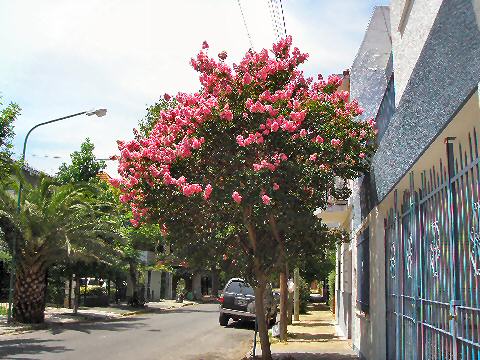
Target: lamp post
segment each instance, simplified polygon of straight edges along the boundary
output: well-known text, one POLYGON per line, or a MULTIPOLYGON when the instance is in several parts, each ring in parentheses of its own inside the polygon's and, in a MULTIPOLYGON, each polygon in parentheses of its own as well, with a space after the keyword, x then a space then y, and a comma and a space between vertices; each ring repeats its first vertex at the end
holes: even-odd
MULTIPOLYGON (((23 150, 21 160, 21 166, 23 167, 25 159, 26 149, 27 143, 29 136, 33 130, 41 126, 64 120, 70 118, 75 117, 81 115, 86 115, 90 116, 95 115, 98 117, 106 116, 107 109, 97 109, 93 110, 85 111, 66 116, 48 121, 40 123, 34 126, 30 129, 26 135, 23 146, 23 150)), ((14 288, 16 269, 16 237, 14 237, 12 247, 12 268, 10 273, 9 292, 8 321, 9 323, 12 319, 12 308, 14 288)), ((23 188, 21 179, 20 178, 19 185, 17 204, 17 213, 20 213, 21 207, 21 198, 22 188, 23 188)))

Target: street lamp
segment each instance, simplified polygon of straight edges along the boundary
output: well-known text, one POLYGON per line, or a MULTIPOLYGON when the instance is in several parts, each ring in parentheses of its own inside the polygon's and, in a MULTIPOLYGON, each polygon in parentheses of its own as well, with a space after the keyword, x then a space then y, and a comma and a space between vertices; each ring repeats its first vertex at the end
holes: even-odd
MULTIPOLYGON (((92 109, 55 119, 40 123, 34 126, 30 129, 26 135, 24 142, 22 155, 21 160, 21 166, 23 167, 25 159, 26 149, 27 143, 29 136, 33 130, 41 126, 49 124, 63 120, 81 115, 94 116, 101 117, 106 115, 108 109, 92 109)), ((12 247, 12 268, 10 273, 9 292, 8 321, 6 321, 10 322, 12 318, 12 307, 15 278, 16 268, 16 239, 14 236, 12 247)), ((17 213, 20 213, 21 207, 21 203, 22 183, 21 178, 19 182, 19 187, 17 203, 17 213)))

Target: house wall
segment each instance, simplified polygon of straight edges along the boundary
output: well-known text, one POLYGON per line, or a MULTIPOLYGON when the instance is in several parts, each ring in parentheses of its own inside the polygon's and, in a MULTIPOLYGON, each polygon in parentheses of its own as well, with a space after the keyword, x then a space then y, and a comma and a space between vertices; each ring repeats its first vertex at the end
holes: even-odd
POLYGON ((393 0, 390 5, 391 15, 391 30, 394 58, 395 85, 396 99, 396 104, 398 105, 415 66, 427 39, 443 0, 393 0), (413 3, 410 14, 408 17, 403 35, 399 29, 405 7, 411 2, 413 3))
POLYGON ((151 271, 150 290, 151 297, 151 301, 159 301, 161 298, 162 277, 162 272, 160 271, 151 271))
POLYGON ((353 234, 352 243, 352 258, 355 259, 352 263, 352 280, 353 284, 352 295, 352 311, 353 315, 352 328, 352 341, 354 349, 358 352, 361 358, 370 360, 385 359, 386 349, 385 330, 386 332, 385 314, 386 310, 385 295, 385 250, 383 238, 384 228, 382 213, 383 205, 379 207, 375 207, 356 230, 353 234), (358 290, 357 273, 357 245, 358 237, 365 228, 369 226, 370 280, 369 312, 364 314, 357 310, 356 306, 358 290))
MULTIPOLYGON (((357 280, 357 267, 356 260, 352 264, 353 286, 352 296, 353 315, 353 323, 352 340, 354 349, 359 352, 361 359, 375 360, 386 359, 386 304, 385 281, 385 241, 384 222, 390 209, 394 206, 393 199, 394 193, 390 192, 369 214, 353 233, 352 248, 352 255, 353 259, 357 258, 356 240, 359 234, 366 226, 370 226, 370 312, 366 315, 360 314, 355 308, 358 287, 357 280)), ((480 95, 478 90, 463 101, 464 103, 447 127, 437 136, 435 140, 418 160, 411 169, 414 175, 413 179, 415 184, 420 184, 420 174, 424 171, 439 163, 442 158, 445 162, 446 152, 444 138, 449 137, 455 137, 458 142, 466 144, 468 140, 468 134, 474 127, 478 128, 480 124, 480 95)), ((399 195, 409 188, 410 173, 401 179, 395 188, 399 195)))
POLYGON ((352 260, 351 243, 343 243, 338 245, 337 254, 337 267, 338 271, 336 285, 337 283, 335 308, 337 331, 338 335, 343 337, 350 338, 351 336, 352 310, 351 302, 352 290, 351 283, 352 285, 352 260))

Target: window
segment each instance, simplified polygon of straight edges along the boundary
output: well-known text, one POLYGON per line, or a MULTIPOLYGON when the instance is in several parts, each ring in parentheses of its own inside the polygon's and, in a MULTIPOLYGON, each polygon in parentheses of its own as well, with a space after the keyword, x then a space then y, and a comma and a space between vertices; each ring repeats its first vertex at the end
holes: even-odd
POLYGON ((242 283, 237 281, 234 281, 230 283, 226 289, 225 292, 236 293, 240 293, 241 291, 241 285, 243 285, 242 283))
POLYGON ((247 285, 243 284, 242 287, 242 294, 245 295, 254 295, 254 289, 251 287, 247 285))
POLYGON ((405 0, 404 8, 402 14, 399 24, 398 31, 403 35, 405 29, 414 3, 414 0, 405 0))
POLYGON ((357 301, 356 303, 357 309, 364 313, 368 313, 369 307, 370 283, 369 269, 370 265, 369 257, 369 227, 368 227, 362 231, 357 240, 357 301))

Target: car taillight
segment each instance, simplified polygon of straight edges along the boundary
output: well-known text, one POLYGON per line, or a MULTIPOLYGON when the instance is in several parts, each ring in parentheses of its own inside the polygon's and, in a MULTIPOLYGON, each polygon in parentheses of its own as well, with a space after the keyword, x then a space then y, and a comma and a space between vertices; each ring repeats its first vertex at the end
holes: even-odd
POLYGON ((223 304, 224 300, 224 297, 222 296, 221 295, 218 299, 219 303, 222 304, 223 304))

